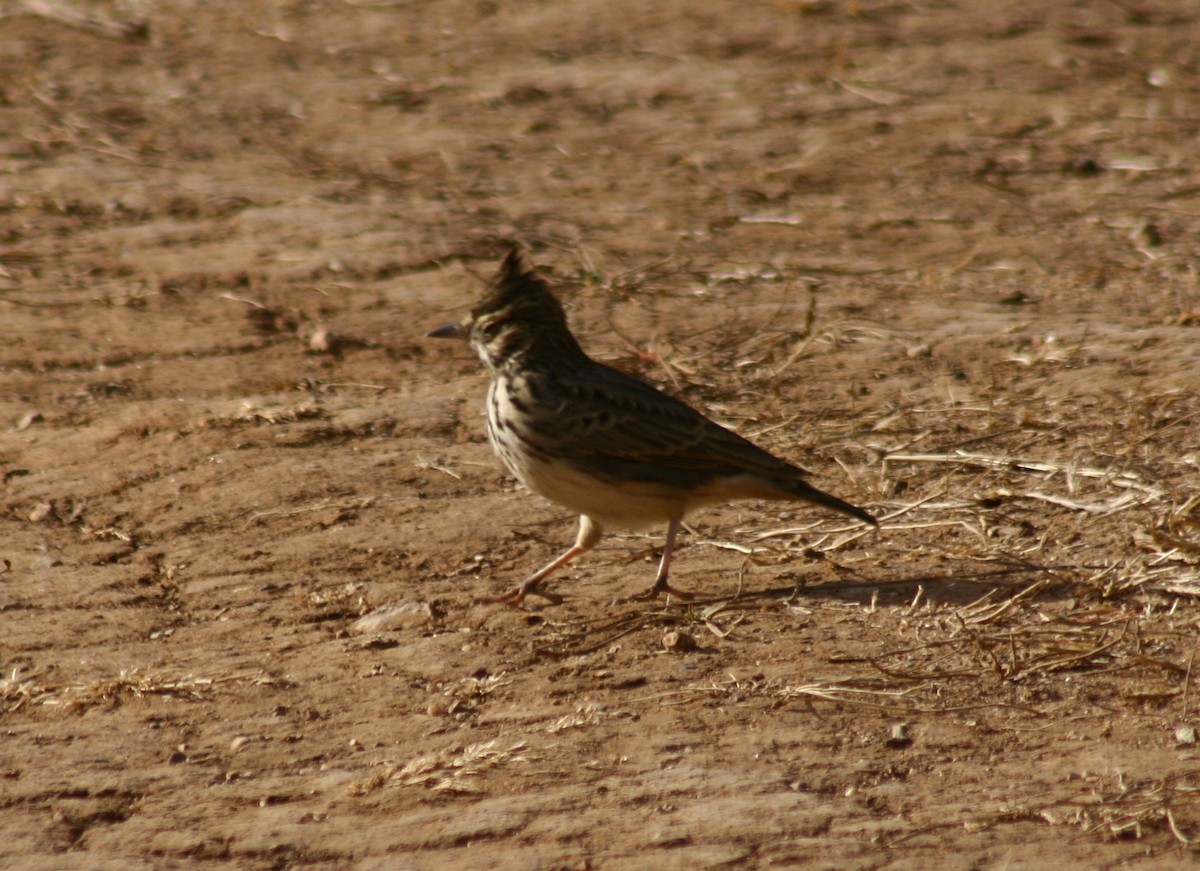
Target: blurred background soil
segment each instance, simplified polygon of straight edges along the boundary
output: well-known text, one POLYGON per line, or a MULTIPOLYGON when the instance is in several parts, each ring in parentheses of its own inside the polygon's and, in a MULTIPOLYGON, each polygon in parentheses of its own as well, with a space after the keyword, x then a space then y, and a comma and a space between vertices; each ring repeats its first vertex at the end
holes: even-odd
POLYGON ((1200 295, 1196 275, 1200 229, 1200 10, 1185 2, 628 2, 290 0, 238 3, 23 1, 0 7, 0 864, 9 869, 331 868, 1190 868, 1200 831, 1195 655, 1200 637, 1200 295), (556 579, 566 604, 517 610, 485 604, 573 540, 574 517, 519 488, 490 456, 481 416, 486 377, 468 349, 424 340, 426 331, 462 316, 511 244, 521 244, 560 290, 576 332, 593 356, 637 373, 813 472, 816 485, 871 509, 885 524, 874 534, 803 506, 739 504, 699 513, 682 539, 672 581, 705 594, 696 603, 613 604, 650 583, 663 532, 614 535, 556 579))

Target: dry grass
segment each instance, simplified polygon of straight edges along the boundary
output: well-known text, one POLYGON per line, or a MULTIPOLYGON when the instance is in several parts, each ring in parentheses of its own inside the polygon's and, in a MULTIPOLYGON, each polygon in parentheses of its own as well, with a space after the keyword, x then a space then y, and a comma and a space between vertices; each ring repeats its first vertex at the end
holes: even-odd
POLYGON ((401 786, 420 786, 434 791, 458 793, 474 793, 482 790, 482 778, 484 774, 503 765, 528 761, 526 742, 520 741, 502 746, 499 738, 462 747, 452 747, 439 752, 416 757, 403 764, 387 764, 383 771, 350 787, 353 795, 364 795, 390 784, 401 786))
POLYGON ((35 705, 77 713, 96 707, 120 705, 127 698, 137 699, 154 696, 192 702, 211 699, 217 688, 223 685, 286 685, 286 681, 262 672, 258 672, 214 678, 185 673, 179 674, 164 671, 144 672, 138 666, 120 670, 117 674, 57 687, 39 683, 34 676, 21 674, 19 670, 14 670, 9 677, 0 680, 0 710, 11 713, 28 706, 35 705))
POLYGON ((1083 794, 1037 806, 1011 806, 994 813, 977 816, 968 820, 922 826, 887 841, 890 847, 961 826, 970 831, 980 831, 1006 825, 1034 822, 1056 827, 1075 827, 1088 835, 1110 840, 1148 840, 1157 835, 1168 843, 1173 842, 1195 853, 1200 845, 1200 785, 1195 777, 1175 777, 1132 781, 1119 774, 1113 777, 1089 777, 1090 785, 1083 794))

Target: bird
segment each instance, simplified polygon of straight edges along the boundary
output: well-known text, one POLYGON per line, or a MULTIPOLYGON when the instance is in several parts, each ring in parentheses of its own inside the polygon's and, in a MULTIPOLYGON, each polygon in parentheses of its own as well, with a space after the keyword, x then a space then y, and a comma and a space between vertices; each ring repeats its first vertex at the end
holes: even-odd
POLYGON ((487 431, 491 446, 508 470, 529 490, 580 515, 575 543, 507 593, 486 600, 521 606, 531 594, 556 605, 564 600, 542 584, 549 575, 597 545, 608 528, 642 529, 666 522, 666 538, 653 586, 635 598, 649 600, 667 593, 686 601, 693 595, 670 585, 668 578, 677 536, 686 515, 699 507, 747 499, 813 503, 877 528, 878 522, 869 512, 808 484, 806 469, 775 456, 651 384, 589 357, 569 328, 564 308, 518 246, 503 257, 497 275, 463 320, 433 329, 426 337, 465 340, 491 374, 486 403, 487 431))

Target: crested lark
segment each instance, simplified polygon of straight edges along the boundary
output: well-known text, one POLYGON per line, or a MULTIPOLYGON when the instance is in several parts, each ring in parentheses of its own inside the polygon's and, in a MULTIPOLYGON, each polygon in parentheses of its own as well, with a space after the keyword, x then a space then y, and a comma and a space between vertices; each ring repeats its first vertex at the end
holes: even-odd
POLYGON ((562 306, 516 248, 504 258, 497 277, 464 321, 434 330, 428 336, 466 339, 492 374, 487 400, 487 429, 491 444, 508 469, 529 489, 581 515, 575 544, 508 593, 493 600, 519 604, 531 593, 558 604, 563 598, 540 587, 550 573, 598 544, 606 527, 639 528, 666 521, 666 541, 654 585, 644 594, 647 598, 666 592, 685 598, 689 596, 667 584, 672 552, 684 515, 698 507, 740 499, 803 501, 830 508, 876 527, 878 522, 865 511, 807 484, 803 469, 774 456, 648 384, 589 358, 569 330, 562 306))

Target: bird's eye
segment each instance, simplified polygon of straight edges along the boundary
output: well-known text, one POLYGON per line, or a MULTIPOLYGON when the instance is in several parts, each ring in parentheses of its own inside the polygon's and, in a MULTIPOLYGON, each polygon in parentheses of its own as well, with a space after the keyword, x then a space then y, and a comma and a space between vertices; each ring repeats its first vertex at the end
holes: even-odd
POLYGON ((495 338, 500 332, 502 327, 502 323, 498 321, 489 321, 481 326, 481 332, 484 339, 489 341, 495 338))

